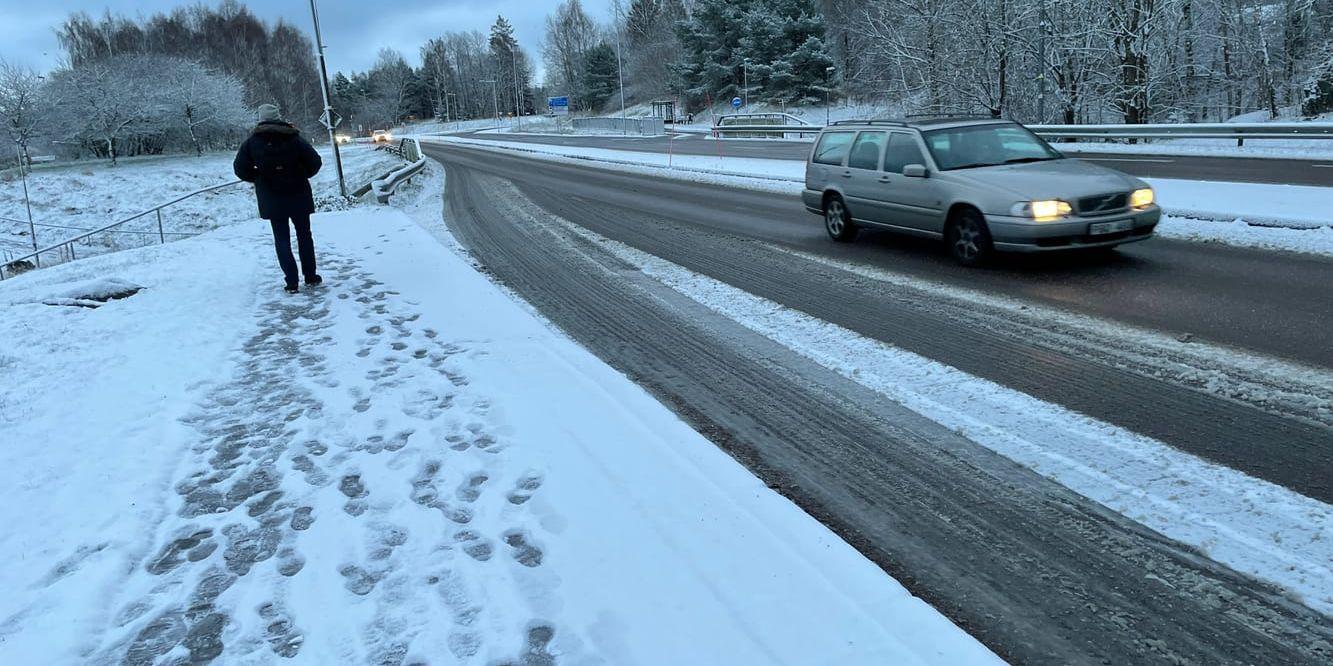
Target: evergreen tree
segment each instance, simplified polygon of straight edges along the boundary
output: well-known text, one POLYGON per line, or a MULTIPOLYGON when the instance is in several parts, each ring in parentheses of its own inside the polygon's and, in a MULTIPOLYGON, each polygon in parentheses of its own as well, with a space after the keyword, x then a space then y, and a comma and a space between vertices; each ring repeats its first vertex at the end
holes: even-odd
POLYGON ((614 48, 606 42, 602 42, 588 51, 583 64, 584 77, 582 84, 584 91, 584 97, 588 107, 595 110, 602 107, 618 90, 618 80, 617 61, 614 48))
POLYGON ((513 26, 502 16, 498 16, 491 29, 489 44, 491 56, 497 67, 495 75, 498 82, 501 112, 506 108, 505 100, 508 100, 507 108, 512 112, 516 103, 523 109, 523 113, 531 113, 533 108, 531 96, 531 66, 513 34, 513 26))
POLYGON ((678 24, 678 33, 683 49, 683 61, 676 67, 685 91, 696 105, 708 95, 720 100, 735 96, 746 97, 743 87, 748 82, 751 101, 795 104, 821 101, 826 93, 826 69, 834 63, 824 43, 825 25, 812 0, 698 0, 689 19, 678 24))

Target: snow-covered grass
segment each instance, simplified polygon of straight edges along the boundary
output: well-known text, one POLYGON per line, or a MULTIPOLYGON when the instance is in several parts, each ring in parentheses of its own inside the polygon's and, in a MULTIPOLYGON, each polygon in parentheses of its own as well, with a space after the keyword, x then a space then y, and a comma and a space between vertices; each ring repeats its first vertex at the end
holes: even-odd
MULTIPOLYGON (((1260 248, 1328 255, 1333 255, 1333 189, 1303 186, 1146 178, 1158 192, 1158 200, 1167 214, 1159 228, 1163 236, 1260 248)), ((535 159, 562 161, 575 159, 617 170, 794 195, 803 190, 804 161, 727 157, 724 141, 718 145, 722 156, 672 155, 642 151, 627 150, 468 139, 453 137, 433 140, 526 154, 535 159)), ((677 141, 699 140, 680 137, 677 141)))
MULTIPOLYGON (((28 188, 40 246, 48 246, 86 230, 97 228, 196 190, 235 180, 232 170, 233 152, 188 156, 155 157, 123 160, 115 167, 106 162, 79 162, 54 165, 34 171, 29 177, 28 188)), ((193 234, 235 223, 257 220, 257 210, 251 186, 239 185, 189 198, 163 211, 163 227, 168 233, 193 234)), ((344 145, 341 149, 348 188, 356 188, 402 163, 398 158, 365 144, 344 145)), ((149 216, 122 227, 123 231, 146 232, 150 235, 110 234, 97 237, 78 249, 78 254, 92 254, 157 242, 157 217, 149 216)), ((332 205, 338 189, 331 151, 326 145, 320 149, 325 165, 312 182, 317 198, 325 207, 332 205)), ((20 182, 14 178, 0 184, 0 217, 26 221, 20 182)), ((8 239, 6 246, 32 248, 26 222, 0 222, 0 238, 8 239)))
POLYGON ((507 120, 499 123, 493 118, 463 120, 447 122, 433 120, 410 123, 392 130, 392 134, 396 136, 408 136, 478 131, 495 128, 508 122, 507 120))
MULTIPOLYGON (((220 663, 266 662, 285 655, 316 664, 415 661, 643 664, 949 664, 1000 663, 988 651, 681 421, 640 388, 544 324, 402 213, 362 210, 315 216, 315 235, 326 285, 291 297, 282 293, 265 229, 237 224, 179 242, 74 262, 0 283, 0 483, 6 490, 0 535, 0 664, 92 663, 218 658, 220 663), (40 302, 108 276, 144 287, 137 295, 92 309, 47 306, 40 302)), ((438 224, 440 175, 414 187, 438 224)))
MULTIPOLYGON (((1160 442, 1043 401, 791 309, 562 221, 568 231, 606 247, 626 262, 723 315, 971 439, 1169 537, 1195 547, 1213 559, 1284 588, 1316 610, 1333 617, 1333 507, 1278 486, 1182 452, 1160 442)), ((922 303, 943 298, 996 307, 1040 329, 1057 328, 1096 332, 1097 339, 1124 337, 1130 349, 1174 350, 1181 345, 1158 334, 1023 303, 1013 302, 876 269, 834 264, 887 284, 919 291, 922 303)), ((1326 396, 1333 392, 1333 375, 1323 370, 1290 366, 1272 359, 1244 356, 1230 350, 1194 348, 1187 353, 1206 364, 1228 365, 1304 381, 1326 396)), ((803 254, 809 260, 830 261, 803 254)))

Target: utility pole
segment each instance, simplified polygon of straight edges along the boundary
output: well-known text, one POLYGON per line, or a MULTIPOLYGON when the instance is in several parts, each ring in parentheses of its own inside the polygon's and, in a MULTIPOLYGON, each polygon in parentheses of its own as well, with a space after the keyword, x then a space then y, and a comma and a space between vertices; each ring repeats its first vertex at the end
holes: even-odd
POLYGON ((310 4, 321 73, 320 83, 324 105, 324 112, 320 120, 328 130, 338 176, 340 196, 347 198, 347 191, 340 152, 335 133, 337 122, 334 117, 335 113, 331 104, 325 56, 325 47, 320 33, 319 20, 315 0, 310 0, 310 4))
POLYGON ((1046 121, 1045 107, 1047 88, 1047 64, 1046 39, 1048 28, 1048 22, 1046 4, 1046 0, 1039 0, 1039 40, 1038 44, 1039 60, 1038 78, 1039 82, 1037 123, 1042 123, 1046 121))

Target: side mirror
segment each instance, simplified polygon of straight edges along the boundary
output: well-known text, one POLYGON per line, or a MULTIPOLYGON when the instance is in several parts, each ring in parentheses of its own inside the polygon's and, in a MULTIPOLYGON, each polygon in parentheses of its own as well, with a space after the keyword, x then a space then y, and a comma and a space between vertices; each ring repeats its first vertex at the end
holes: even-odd
POLYGON ((920 164, 910 164, 905 166, 902 173, 906 177, 921 178, 925 178, 929 177, 929 173, 926 167, 920 164))

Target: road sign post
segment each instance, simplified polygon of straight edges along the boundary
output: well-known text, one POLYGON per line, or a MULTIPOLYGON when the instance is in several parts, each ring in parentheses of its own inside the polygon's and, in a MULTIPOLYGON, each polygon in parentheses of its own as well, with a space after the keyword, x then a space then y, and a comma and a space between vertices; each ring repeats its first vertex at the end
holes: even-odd
POLYGON ((569 113, 569 107, 570 101, 568 96, 558 96, 554 97, 548 97, 548 112, 553 115, 560 116, 567 116, 569 113))
POLYGON ((742 97, 736 96, 731 100, 731 104, 733 108, 738 109, 742 106, 743 102, 742 97))

